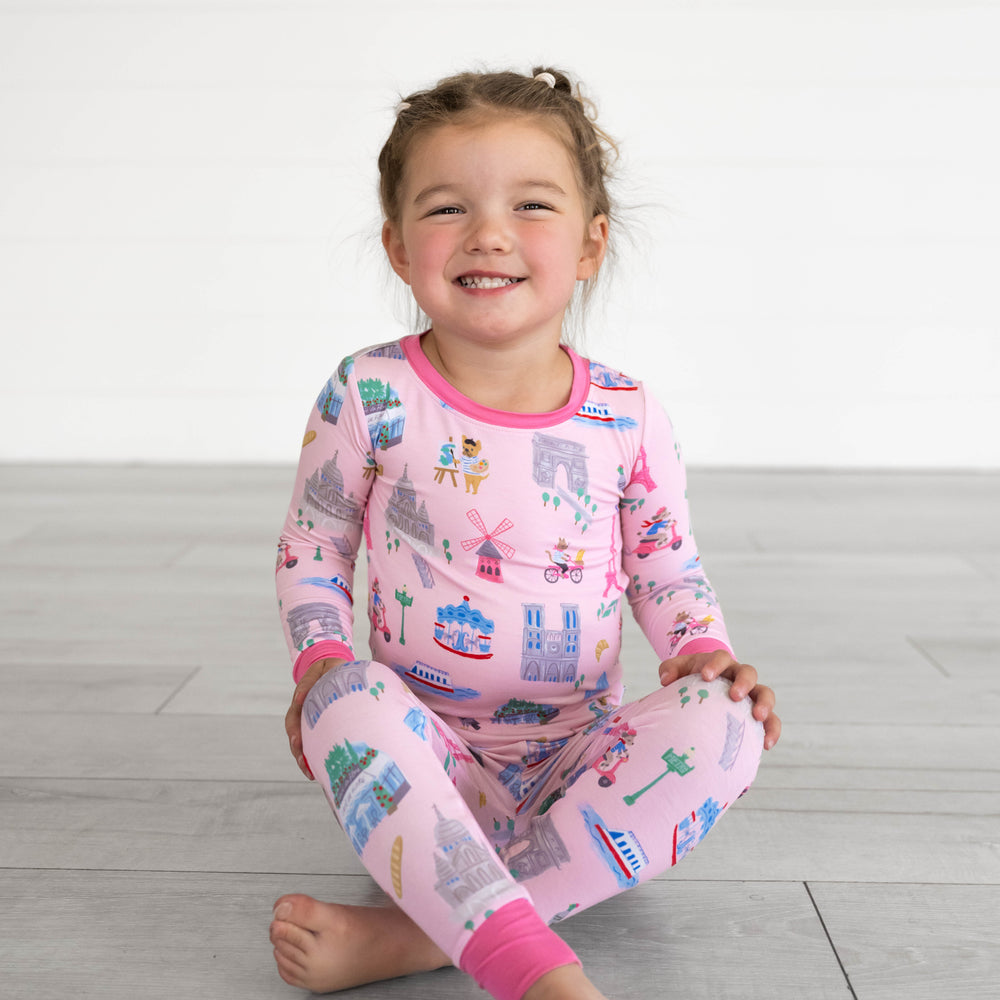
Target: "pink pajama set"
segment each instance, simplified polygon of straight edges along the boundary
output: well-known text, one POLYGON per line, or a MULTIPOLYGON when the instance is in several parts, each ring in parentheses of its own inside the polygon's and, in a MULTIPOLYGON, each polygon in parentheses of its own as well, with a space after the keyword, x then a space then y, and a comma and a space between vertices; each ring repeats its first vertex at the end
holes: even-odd
POLYGON ((624 703, 620 655, 622 603, 628 603, 653 647, 647 669, 676 654, 729 648, 720 610, 699 561, 688 514, 684 469, 668 418, 639 382, 567 350, 575 368, 571 395, 563 409, 541 415, 489 410, 459 394, 431 367, 414 335, 349 356, 325 385, 311 413, 275 569, 282 621, 298 680, 313 662, 330 656, 347 660, 315 684, 303 708, 304 753, 347 837, 379 885, 452 959, 497 998, 517 1000, 542 973, 577 960, 549 925, 666 870, 692 850, 755 777, 764 738, 749 701, 733 702, 727 682, 686 678, 632 703, 624 703), (353 566, 363 540, 368 560, 369 593, 353 594, 353 566), (372 658, 355 649, 355 625, 366 616, 369 629, 372 658))

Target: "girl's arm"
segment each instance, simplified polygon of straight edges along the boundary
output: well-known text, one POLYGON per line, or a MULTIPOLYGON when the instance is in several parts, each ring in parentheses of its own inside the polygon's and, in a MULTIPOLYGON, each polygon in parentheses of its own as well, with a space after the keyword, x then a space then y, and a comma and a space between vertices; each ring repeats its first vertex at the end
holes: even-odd
POLYGON ((774 712, 775 698, 773 690, 758 683, 756 668, 739 662, 733 655, 717 598, 703 570, 691 526, 686 491, 686 473, 672 427, 661 407, 646 397, 646 421, 640 450, 621 504, 623 565, 630 578, 628 596, 632 611, 662 661, 659 670, 661 684, 666 685, 682 677, 696 674, 707 680, 722 676, 731 681, 730 696, 736 702, 747 696, 754 702, 753 715, 764 726, 764 748, 771 749, 780 738, 781 720, 774 712))
POLYGON ((686 472, 670 421, 659 404, 646 393, 645 416, 639 448, 621 504, 623 566, 629 578, 627 595, 633 614, 662 661, 679 655, 722 650, 732 652, 717 597, 702 567, 691 524, 687 498, 686 472))
POLYGON ((276 586, 282 625, 293 664, 293 676, 297 683, 315 662, 327 659, 354 660, 353 580, 374 464, 366 420, 353 372, 353 359, 347 358, 327 383, 310 412, 291 500, 279 542, 276 570, 276 586))

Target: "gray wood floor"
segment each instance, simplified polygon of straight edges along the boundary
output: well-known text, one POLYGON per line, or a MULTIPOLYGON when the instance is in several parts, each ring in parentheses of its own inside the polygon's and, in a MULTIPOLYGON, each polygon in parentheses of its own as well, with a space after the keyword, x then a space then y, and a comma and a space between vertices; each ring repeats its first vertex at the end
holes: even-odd
MULTIPOLYGON (((740 652, 778 691, 786 735, 762 765, 757 783, 693 857, 663 877, 559 926, 598 983, 614 998, 856 998, 863 1000, 994 997, 1000 988, 1000 476, 692 472, 690 493, 702 552, 740 652)), ((289 890, 350 902, 379 897, 338 831, 318 790, 300 778, 285 748, 281 722, 292 689, 272 598, 272 552, 292 477, 289 468, 7 467, 0 472, 0 995, 14 998, 279 998, 299 995, 274 973, 267 933, 272 899, 289 890)), ((361 998, 479 998, 482 992, 451 970, 342 994, 361 998)), ((625 633, 632 695, 655 687, 655 665, 633 628, 625 633)))

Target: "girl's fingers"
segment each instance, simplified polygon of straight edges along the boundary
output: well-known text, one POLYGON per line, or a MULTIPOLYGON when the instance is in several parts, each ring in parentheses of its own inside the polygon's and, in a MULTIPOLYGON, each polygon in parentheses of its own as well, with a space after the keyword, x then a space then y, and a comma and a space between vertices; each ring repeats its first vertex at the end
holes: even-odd
POLYGON ((293 754, 297 756, 297 752, 301 745, 301 713, 304 702, 315 683, 324 671, 317 664, 313 664, 297 685, 293 693, 290 707, 285 718, 285 728, 293 754))
POLYGON ((731 681, 730 697, 735 701, 739 701, 748 696, 753 697, 752 692, 757 688, 758 674, 755 668, 748 664, 735 663, 731 662, 728 667, 713 675, 724 677, 731 681))
POLYGON ((703 679, 707 681, 713 680, 721 676, 727 676, 732 679, 732 671, 738 665, 729 654, 721 650, 717 650, 709 655, 702 664, 699 671, 703 679))
POLYGON ((749 695, 754 702, 753 717, 764 724, 764 748, 768 750, 774 746, 780 737, 781 729, 781 720, 773 711, 775 704, 775 692, 770 688, 759 684, 749 695))
POLYGON ((322 675, 344 660, 320 660, 310 666, 294 690, 291 705, 285 717, 285 727, 291 752, 300 770, 311 782, 316 780, 304 755, 301 728, 302 707, 311 690, 322 675))
POLYGON ((693 656, 682 656, 666 661, 669 665, 665 670, 662 663, 660 669, 660 677, 661 685, 667 685, 683 677, 689 676, 699 671, 699 661, 693 656))
POLYGON ((296 689, 289 709, 285 718, 285 727, 290 750, 304 774, 308 773, 302 754, 301 727, 301 712, 304 699, 304 693, 300 693, 302 686, 301 683, 296 689))
POLYGON ((680 678, 684 673, 685 658, 679 657, 661 663, 659 671, 661 685, 665 686, 680 678))
POLYGON ((289 745, 291 753, 296 760, 297 765, 304 775, 311 780, 315 780, 313 775, 304 756, 302 745, 301 730, 301 725, 299 713, 295 712, 295 724, 294 729, 289 729, 288 733, 289 745))
POLYGON ((765 750, 770 750, 777 742, 780 737, 781 731, 781 721, 777 715, 770 713, 764 723, 764 746, 765 750))
POLYGON ((754 713, 756 718, 763 722, 767 716, 773 709, 776 701, 774 691, 770 688, 766 686, 757 684, 749 693, 749 696, 754 703, 754 713), (760 712, 764 714, 757 714, 760 712))
POLYGON ((301 743, 301 724, 299 720, 299 712, 293 709, 287 714, 285 725, 289 746, 294 756, 296 755, 301 743))

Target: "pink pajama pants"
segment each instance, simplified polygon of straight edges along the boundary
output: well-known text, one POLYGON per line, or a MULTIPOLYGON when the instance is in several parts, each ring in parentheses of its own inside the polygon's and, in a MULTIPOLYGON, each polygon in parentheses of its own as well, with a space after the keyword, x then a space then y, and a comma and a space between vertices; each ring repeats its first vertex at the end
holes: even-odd
POLYGON ((502 753, 475 746, 475 729, 456 729, 424 706, 392 669, 375 662, 357 661, 328 672, 315 685, 302 708, 305 757, 362 862, 386 893, 461 967, 499 1000, 517 1000, 546 971, 577 960, 549 925, 665 871, 692 850, 754 779, 762 752, 763 726, 751 717, 752 703, 729 698, 729 681, 685 678, 595 720, 575 735, 548 743, 513 741, 502 753))

